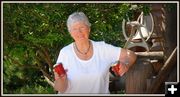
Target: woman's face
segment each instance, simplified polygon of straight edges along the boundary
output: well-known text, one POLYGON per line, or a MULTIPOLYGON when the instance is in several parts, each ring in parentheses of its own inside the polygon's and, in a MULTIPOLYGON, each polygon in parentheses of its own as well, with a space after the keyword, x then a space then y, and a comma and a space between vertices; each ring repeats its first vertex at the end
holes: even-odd
POLYGON ((75 41, 78 41, 89 40, 89 36, 90 30, 89 26, 88 26, 83 22, 77 22, 73 23, 70 27, 70 33, 72 37, 75 41))

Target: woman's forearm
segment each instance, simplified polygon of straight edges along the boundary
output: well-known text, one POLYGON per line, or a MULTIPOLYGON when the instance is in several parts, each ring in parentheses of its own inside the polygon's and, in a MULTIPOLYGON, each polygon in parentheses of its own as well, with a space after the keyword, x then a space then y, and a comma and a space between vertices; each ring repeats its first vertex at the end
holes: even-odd
POLYGON ((119 59, 121 64, 125 64, 129 66, 127 67, 131 67, 135 62, 137 58, 136 54, 132 51, 127 49, 122 49, 121 52, 120 59, 119 59))
POLYGON ((130 67, 134 64, 135 64, 137 57, 137 55, 132 51, 128 50, 129 54, 128 56, 129 60, 129 64, 128 62, 129 66, 130 67))
POLYGON ((120 76, 124 75, 124 73, 126 73, 133 64, 135 64, 137 57, 135 53, 133 51, 125 49, 122 49, 121 52, 120 59, 120 63, 118 73, 120 76))
POLYGON ((55 90, 61 92, 59 93, 64 93, 66 90, 68 86, 68 80, 66 76, 63 77, 58 79, 54 81, 54 88, 55 90))

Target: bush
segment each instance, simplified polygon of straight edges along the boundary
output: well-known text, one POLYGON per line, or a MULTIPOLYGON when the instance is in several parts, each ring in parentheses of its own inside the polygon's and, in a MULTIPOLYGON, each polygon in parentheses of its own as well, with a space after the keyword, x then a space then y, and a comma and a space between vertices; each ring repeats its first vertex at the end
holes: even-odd
POLYGON ((14 92, 13 90, 13 94, 55 94, 55 92, 53 88, 49 86, 44 87, 40 85, 36 85, 28 86, 30 85, 25 85, 25 86, 15 90, 14 92))

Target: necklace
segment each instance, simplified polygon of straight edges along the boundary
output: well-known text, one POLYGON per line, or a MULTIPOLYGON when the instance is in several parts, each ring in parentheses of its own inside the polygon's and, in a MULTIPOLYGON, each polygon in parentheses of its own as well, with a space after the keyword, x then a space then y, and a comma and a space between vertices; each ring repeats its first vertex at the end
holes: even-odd
POLYGON ((74 44, 75 49, 81 54, 86 55, 89 51, 91 43, 89 40, 89 46, 87 50, 86 49, 86 53, 85 51, 84 53, 80 51, 75 43, 74 44))

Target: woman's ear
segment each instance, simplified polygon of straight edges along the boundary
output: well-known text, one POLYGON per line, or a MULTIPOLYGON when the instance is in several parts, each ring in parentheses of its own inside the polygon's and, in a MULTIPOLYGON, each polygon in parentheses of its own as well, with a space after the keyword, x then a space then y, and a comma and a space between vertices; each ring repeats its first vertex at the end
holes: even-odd
POLYGON ((73 33, 71 32, 69 32, 70 36, 74 39, 73 33))
POLYGON ((88 32, 90 35, 91 28, 89 26, 89 32, 88 32))

